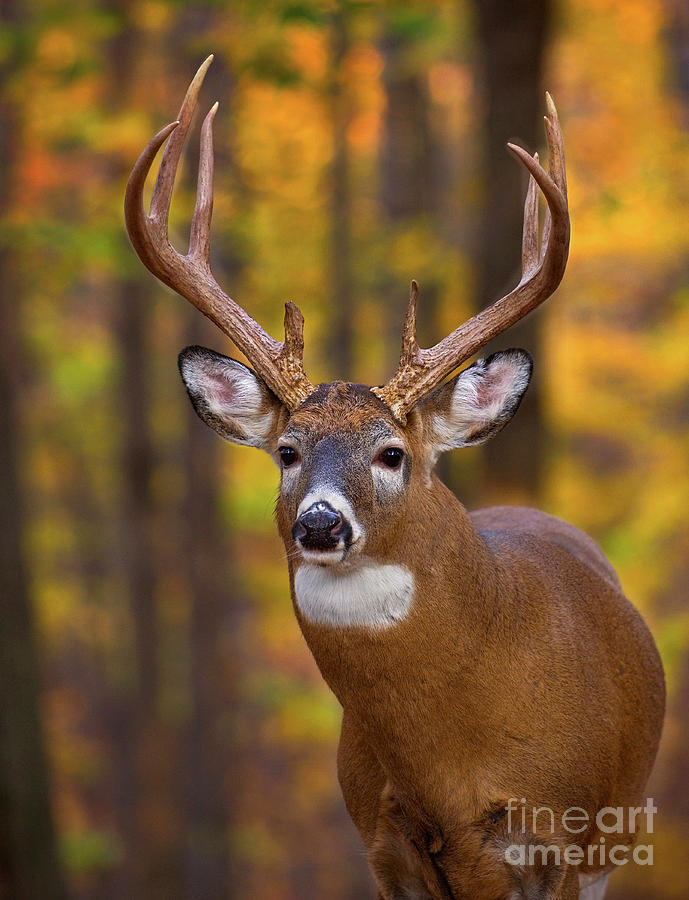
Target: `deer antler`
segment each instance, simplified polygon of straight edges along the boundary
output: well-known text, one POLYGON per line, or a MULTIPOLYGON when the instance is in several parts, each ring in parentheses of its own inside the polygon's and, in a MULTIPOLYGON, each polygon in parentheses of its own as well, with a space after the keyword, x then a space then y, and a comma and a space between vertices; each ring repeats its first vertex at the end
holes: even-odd
POLYGON ((540 165, 537 154, 532 157, 520 147, 508 142, 508 147, 531 172, 524 211, 522 250, 522 278, 514 290, 463 324, 433 347, 424 350, 419 347, 416 336, 417 282, 412 282, 410 299, 403 327, 401 356, 397 372, 383 387, 372 388, 403 424, 406 420, 406 415, 418 400, 443 381, 445 377, 491 340, 513 325, 547 299, 556 289, 564 275, 568 254, 570 230, 563 142, 556 109, 550 95, 546 94, 548 116, 544 116, 549 157, 550 175, 540 165), (537 185, 548 201, 540 253, 537 185))
POLYGON ((212 126, 218 103, 212 107, 202 125, 196 202, 187 256, 173 249, 168 237, 168 217, 176 171, 204 77, 213 59, 212 54, 201 65, 188 89, 177 120, 168 125, 152 138, 137 161, 130 176, 125 195, 125 220, 131 243, 144 264, 154 275, 188 300, 213 321, 243 352, 260 377, 289 409, 295 409, 314 389, 303 369, 303 315, 291 301, 285 305, 285 340, 279 343, 220 288, 210 270, 210 229, 213 201, 213 145, 212 126), (169 141, 162 159, 148 215, 143 206, 143 186, 155 157, 168 136, 169 141))

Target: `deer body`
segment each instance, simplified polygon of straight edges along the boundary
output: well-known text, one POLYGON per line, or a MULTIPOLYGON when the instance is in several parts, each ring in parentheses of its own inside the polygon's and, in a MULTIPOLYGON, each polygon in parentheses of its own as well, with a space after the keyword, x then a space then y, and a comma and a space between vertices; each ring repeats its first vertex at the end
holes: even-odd
MULTIPOLYGON (((294 304, 286 305, 284 342, 275 341, 217 285, 209 269, 209 234, 212 199, 212 108, 202 127, 198 194, 188 255, 182 257, 167 241, 167 218, 176 167, 209 58, 192 82, 177 121, 156 135, 137 162, 127 188, 125 211, 131 241, 148 268, 194 303, 236 341, 256 370, 205 348, 189 347, 180 356, 180 373, 199 416, 227 440, 266 450, 281 469, 276 521, 287 551, 293 606, 304 636, 323 676, 344 708, 337 769, 346 804, 367 848, 369 862, 382 900, 600 900, 609 863, 594 858, 516 862, 508 858, 509 847, 525 850, 541 843, 590 851, 602 838, 595 816, 604 807, 638 808, 657 749, 664 710, 664 681, 659 657, 645 623, 623 594, 613 569, 592 541, 572 526, 534 510, 500 507, 469 513, 432 472, 439 453, 487 441, 513 417, 531 378, 532 362, 526 351, 512 349, 478 361, 447 382, 445 378, 486 343, 546 299, 563 277, 569 242, 564 156, 557 114, 549 97, 546 122, 551 174, 523 150, 511 147, 531 173, 525 208, 521 282, 513 291, 429 349, 419 349, 415 334, 417 288, 414 282, 404 327, 399 370, 383 388, 339 382, 313 387, 303 370, 303 319, 294 304), (141 201, 144 181, 156 152, 169 136, 148 216, 141 201), (511 819, 514 801, 550 812, 549 826, 511 819), (574 835, 564 828, 562 817, 575 806, 587 821, 574 835), (547 199, 548 218, 539 240, 537 186, 547 199)), ((638 825, 631 818, 614 840, 631 847, 638 825)))
MULTIPOLYGON (((614 571, 591 539, 570 525, 534 510, 508 507, 481 510, 470 516, 438 478, 412 477, 403 519, 364 558, 334 577, 346 585, 362 569, 399 567, 410 573, 414 593, 406 613, 382 625, 344 625, 303 612, 298 590, 300 570, 316 567, 292 556, 290 574, 295 611, 306 640, 323 675, 345 710, 338 759, 339 778, 347 806, 369 850, 374 870, 381 852, 398 883, 425 884, 419 852, 435 859, 453 897, 496 900, 495 883, 509 885, 509 875, 496 847, 486 856, 493 880, 475 876, 473 856, 468 863, 460 849, 470 836, 481 837, 490 825, 486 814, 509 798, 527 798, 529 807, 554 809, 557 820, 573 804, 588 811, 592 827, 575 839, 584 846, 598 839, 594 816, 602 807, 638 807, 654 757, 662 721, 664 681, 657 652, 643 620, 623 595, 614 571), (396 813, 391 817, 385 803, 393 800, 396 813)), ((338 421, 338 432, 362 430, 363 410, 349 417, 342 401, 318 410, 319 419, 338 421)), ((292 551, 293 510, 280 496, 277 521, 286 546, 292 551)), ((354 587, 353 594, 363 606, 368 602, 354 587)), ((615 839, 632 843, 632 834, 615 839)), ((324 495, 334 488, 321 482, 324 495)))

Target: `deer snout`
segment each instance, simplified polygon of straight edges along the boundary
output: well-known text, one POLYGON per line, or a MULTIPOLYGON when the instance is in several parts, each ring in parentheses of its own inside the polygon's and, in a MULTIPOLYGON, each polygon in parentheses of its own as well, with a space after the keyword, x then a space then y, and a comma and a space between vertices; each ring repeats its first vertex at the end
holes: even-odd
POLYGON ((317 502, 300 514, 292 529, 292 535, 295 541, 308 550, 334 550, 339 544, 342 539, 346 544, 351 537, 352 528, 342 514, 325 502, 317 502))

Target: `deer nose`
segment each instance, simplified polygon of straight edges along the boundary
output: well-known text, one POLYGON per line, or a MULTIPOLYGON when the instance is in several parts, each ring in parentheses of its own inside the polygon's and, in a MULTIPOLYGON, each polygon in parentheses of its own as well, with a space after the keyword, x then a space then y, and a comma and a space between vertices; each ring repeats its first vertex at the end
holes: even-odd
POLYGON ((344 520, 341 514, 324 502, 314 504, 302 513, 295 522, 292 531, 293 538, 305 548, 323 550, 335 548, 342 536, 344 520))

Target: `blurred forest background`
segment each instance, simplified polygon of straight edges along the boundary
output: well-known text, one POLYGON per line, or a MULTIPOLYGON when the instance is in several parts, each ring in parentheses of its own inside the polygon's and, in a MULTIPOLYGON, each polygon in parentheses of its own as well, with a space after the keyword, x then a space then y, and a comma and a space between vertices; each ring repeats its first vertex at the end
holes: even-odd
MULTIPOLYGON (((524 174, 503 146, 508 138, 541 147, 545 87, 556 97, 565 135, 573 224, 572 256, 563 286, 549 303, 501 343, 528 347, 536 357, 536 379, 515 422, 482 451, 457 452, 444 464, 443 475, 469 507, 494 500, 534 503, 584 528, 602 544, 657 637, 667 671, 670 708, 661 755, 649 790, 659 805, 653 868, 627 867, 613 878, 609 897, 654 900, 689 897, 689 6, 682 0, 410 0, 402 2, 107 0, 2 0, 0 44, 0 893, 6 900, 171 900, 216 898, 357 900, 373 896, 362 848, 343 808, 334 770, 340 710, 320 679, 292 616, 283 550, 271 519, 278 475, 267 455, 223 444, 193 414, 176 371, 177 350, 195 341, 233 352, 200 314, 155 282, 128 247, 120 210, 128 171, 152 133, 174 118, 191 75, 209 52, 217 54, 202 94, 204 110, 217 98, 214 269, 221 283, 278 337, 284 300, 295 299, 306 316, 307 369, 314 380, 341 376, 376 384, 393 370, 410 277, 421 281, 422 339, 435 340, 513 283, 517 273, 524 174)), ((193 141, 172 207, 181 247, 191 214, 197 150, 193 141)))

